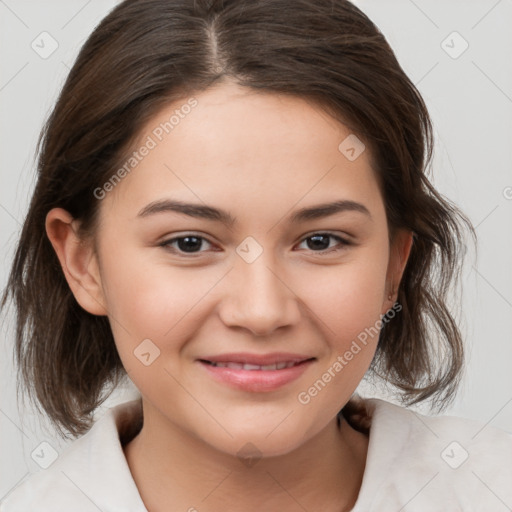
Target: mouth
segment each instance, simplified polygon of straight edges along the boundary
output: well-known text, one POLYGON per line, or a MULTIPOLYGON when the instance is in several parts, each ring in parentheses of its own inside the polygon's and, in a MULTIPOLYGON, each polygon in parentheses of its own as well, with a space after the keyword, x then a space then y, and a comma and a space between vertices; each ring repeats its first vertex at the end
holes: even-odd
POLYGON ((215 381, 236 389, 249 392, 267 392, 276 390, 299 378, 317 358, 283 353, 279 354, 260 355, 240 354, 233 354, 208 357, 197 361, 215 381))
POLYGON ((231 368, 240 370, 253 371, 266 371, 281 370, 299 365, 315 358, 311 358, 303 361, 297 362, 290 361, 264 365, 251 364, 247 363, 229 362, 216 362, 205 360, 199 360, 202 362, 210 365, 214 367, 231 368))

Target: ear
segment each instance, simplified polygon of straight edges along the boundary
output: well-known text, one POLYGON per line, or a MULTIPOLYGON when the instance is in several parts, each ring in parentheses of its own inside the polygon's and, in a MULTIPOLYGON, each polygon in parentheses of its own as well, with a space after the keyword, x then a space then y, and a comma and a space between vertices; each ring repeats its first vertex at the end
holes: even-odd
POLYGON ((98 261, 92 243, 79 238, 77 229, 79 222, 72 217, 67 211, 61 208, 54 208, 47 213, 45 225, 46 232, 61 264, 65 277, 72 292, 80 306, 88 312, 95 315, 103 315, 107 314, 99 270, 98 261))
POLYGON ((387 272, 385 294, 383 306, 384 310, 381 314, 385 314, 388 309, 395 303, 400 282, 409 257, 413 242, 413 232, 405 229, 397 229, 393 238, 390 250, 390 254, 387 272), (391 300, 389 297, 391 294, 391 300))

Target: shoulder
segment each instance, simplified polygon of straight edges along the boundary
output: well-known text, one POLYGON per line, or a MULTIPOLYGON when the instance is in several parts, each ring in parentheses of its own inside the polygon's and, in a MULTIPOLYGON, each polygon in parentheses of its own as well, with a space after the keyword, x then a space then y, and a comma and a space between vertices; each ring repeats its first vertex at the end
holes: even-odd
POLYGON ((87 433, 66 447, 51 466, 30 475, 9 493, 0 504, 0 512, 69 512, 94 512, 111 509, 139 512, 146 512, 125 459, 121 441, 123 435, 138 422, 141 413, 139 400, 133 400, 119 405, 106 411, 87 433))
POLYGON ((403 511, 455 510, 459 511, 498 510, 506 504, 510 509, 512 501, 512 433, 475 420, 448 415, 438 416, 425 415, 380 399, 366 399, 365 403, 371 422, 367 461, 361 492, 361 503, 365 500, 365 508, 354 508, 354 512, 383 509, 390 506, 403 507, 403 511))

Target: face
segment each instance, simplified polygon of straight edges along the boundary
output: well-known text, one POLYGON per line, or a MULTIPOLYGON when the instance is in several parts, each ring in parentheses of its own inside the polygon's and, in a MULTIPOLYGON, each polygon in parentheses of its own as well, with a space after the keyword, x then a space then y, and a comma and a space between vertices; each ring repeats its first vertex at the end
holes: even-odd
POLYGON ((253 91, 226 82, 194 96, 195 101, 184 99, 165 108, 144 128, 136 145, 140 160, 100 202, 100 226, 96 234, 98 299, 105 306, 122 362, 144 399, 146 408, 163 424, 227 453, 235 454, 249 441, 265 455, 285 454, 322 431, 351 396, 372 361, 379 335, 365 335, 394 303, 387 296, 396 289, 405 252, 401 245, 395 254, 389 244, 385 208, 366 148, 354 161, 338 148, 351 131, 303 99, 253 91), (177 210, 176 203, 197 205, 177 210), (338 208, 320 208, 338 201, 338 208))

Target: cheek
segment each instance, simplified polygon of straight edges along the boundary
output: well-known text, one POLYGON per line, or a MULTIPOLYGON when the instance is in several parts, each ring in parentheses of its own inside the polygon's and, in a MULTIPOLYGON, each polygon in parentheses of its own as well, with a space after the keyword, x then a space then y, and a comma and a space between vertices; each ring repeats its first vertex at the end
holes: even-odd
POLYGON ((119 334, 120 339, 126 340, 128 336, 132 338, 132 343, 140 342, 144 338, 157 338, 170 329, 184 313, 195 294, 193 290, 183 274, 177 271, 173 273, 149 262, 147 258, 141 257, 140 251, 131 250, 124 250, 122 258, 117 258, 114 251, 103 258, 103 286, 106 298, 109 315, 112 319, 114 335, 119 334))
MULTIPOLYGON (((379 336, 380 328, 379 323, 385 286, 387 258, 371 257, 369 253, 361 254, 345 265, 334 267, 328 273, 325 268, 318 272, 316 278, 310 274, 307 279, 315 283, 315 293, 310 295, 308 305, 314 313, 316 324, 323 332, 327 350, 326 356, 316 371, 314 377, 301 390, 301 394, 297 397, 299 403, 314 410, 315 417, 320 421, 328 421, 348 400, 353 392, 357 388, 368 369, 374 356, 379 336)), ((378 254, 386 254, 384 250, 378 254)))
POLYGON ((341 349, 348 342, 356 338, 364 329, 374 325, 380 317, 385 289, 387 262, 387 258, 381 256, 385 251, 361 251, 343 264, 334 266, 329 270, 324 268, 304 278, 316 284, 312 288, 313 294, 309 293, 310 305, 326 329, 326 334, 334 343, 338 343, 341 349))
POLYGON ((121 358, 127 365, 132 366, 133 352, 144 340, 149 339, 163 352, 178 352, 201 326, 200 317, 208 300, 209 293, 223 275, 222 271, 196 267, 172 266, 154 255, 142 255, 140 250, 126 250, 121 260, 111 256, 104 259, 103 265, 105 294, 113 333, 121 358))

